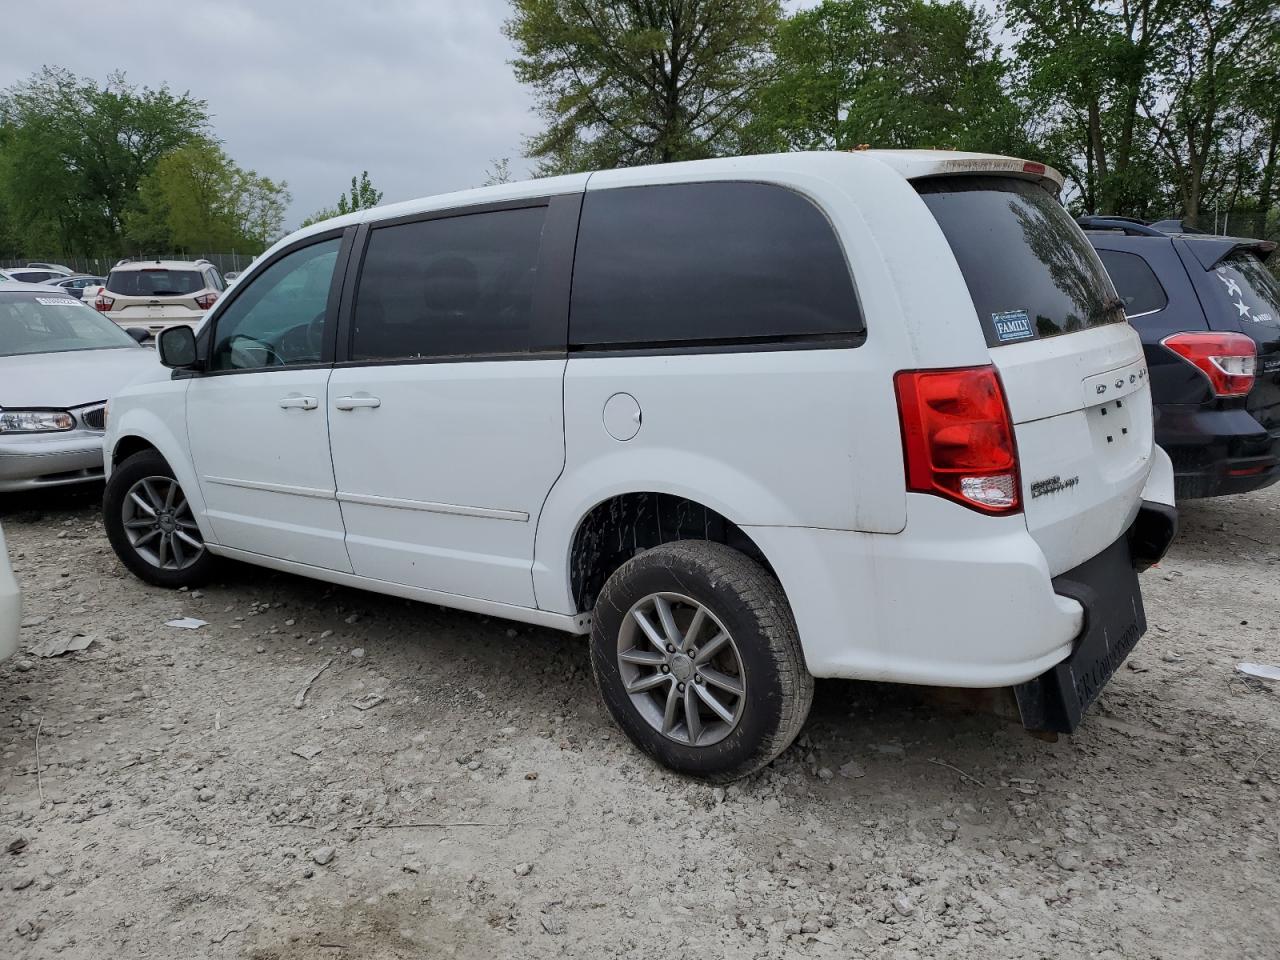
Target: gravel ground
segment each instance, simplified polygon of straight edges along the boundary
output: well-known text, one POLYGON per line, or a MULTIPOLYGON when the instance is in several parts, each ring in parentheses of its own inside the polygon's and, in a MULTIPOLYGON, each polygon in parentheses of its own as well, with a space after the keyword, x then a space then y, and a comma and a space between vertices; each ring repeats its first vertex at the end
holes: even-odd
POLYGON ((995 718, 952 711, 908 688, 823 682, 801 741, 763 773, 722 791, 670 775, 636 754, 610 724, 592 688, 585 644, 557 634, 233 565, 204 591, 171 594, 129 577, 107 548, 92 492, 4 500, 0 513, 27 600, 23 652, 0 667, 0 847, 0 957, 164 958, 655 957, 944 957, 1273 958, 1280 955, 1280 687, 1234 674, 1238 660, 1280 663, 1280 490, 1183 508, 1183 532, 1169 560, 1143 577, 1151 629, 1075 737, 1046 744, 995 718), (93 638, 88 648, 52 659, 31 654, 30 647, 78 634, 93 638), (199 631, 164 626, 178 615, 208 620, 199 631))

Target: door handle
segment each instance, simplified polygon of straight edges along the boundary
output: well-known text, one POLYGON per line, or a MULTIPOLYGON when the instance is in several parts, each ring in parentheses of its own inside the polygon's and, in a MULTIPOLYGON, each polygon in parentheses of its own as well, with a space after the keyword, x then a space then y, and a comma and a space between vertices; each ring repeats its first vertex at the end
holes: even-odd
POLYGON ((381 402, 380 398, 368 396, 348 396, 335 399, 335 407, 339 410, 348 411, 360 408, 376 408, 380 406, 381 402))
POLYGON ((305 410, 312 410, 317 409, 318 405, 317 399, 313 397, 299 396, 290 396, 280 399, 279 404, 281 408, 288 409, 295 408, 305 410))

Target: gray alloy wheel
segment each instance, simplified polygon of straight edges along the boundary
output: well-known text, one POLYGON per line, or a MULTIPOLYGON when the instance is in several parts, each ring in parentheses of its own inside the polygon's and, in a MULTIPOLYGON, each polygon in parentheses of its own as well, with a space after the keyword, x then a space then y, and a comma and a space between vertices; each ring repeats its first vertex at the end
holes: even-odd
POLYGON ((745 673, 739 651, 728 630, 708 607, 682 594, 665 592, 646 595, 629 610, 618 633, 617 657, 620 676, 633 705, 650 726, 664 736, 685 746, 704 747, 717 743, 732 733, 742 716, 746 700, 745 673))
POLYGON ((121 515, 124 531, 132 548, 140 558, 158 569, 172 571, 186 570, 200 560, 206 549, 188 503, 177 481, 169 477, 153 474, 133 484, 125 495, 121 508, 121 515))

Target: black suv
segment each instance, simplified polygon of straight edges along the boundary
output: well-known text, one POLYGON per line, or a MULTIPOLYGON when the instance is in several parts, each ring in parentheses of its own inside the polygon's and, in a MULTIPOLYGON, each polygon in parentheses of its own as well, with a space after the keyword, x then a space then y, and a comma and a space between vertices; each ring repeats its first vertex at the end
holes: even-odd
POLYGON ((1109 272, 1129 318, 1144 342, 1155 406, 1156 440, 1172 458, 1179 500, 1238 493, 1266 487, 1280 478, 1280 284, 1264 263, 1277 246, 1269 241, 1170 231, 1137 220, 1084 216, 1079 221, 1109 272))

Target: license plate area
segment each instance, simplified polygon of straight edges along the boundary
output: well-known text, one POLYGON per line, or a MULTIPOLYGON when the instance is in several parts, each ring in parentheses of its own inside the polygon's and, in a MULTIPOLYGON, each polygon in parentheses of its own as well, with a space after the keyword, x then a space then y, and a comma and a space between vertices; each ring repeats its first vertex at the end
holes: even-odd
POLYGON ((1052 580, 1055 592, 1079 601, 1085 612, 1084 627, 1071 655, 1042 675, 1014 688, 1024 725, 1031 730, 1072 734, 1088 709, 1145 632, 1147 627, 1137 574, 1132 562, 1127 536, 1122 536, 1103 552, 1052 580))

